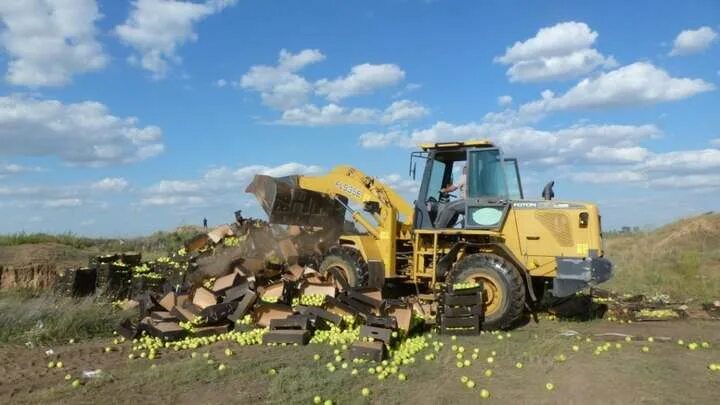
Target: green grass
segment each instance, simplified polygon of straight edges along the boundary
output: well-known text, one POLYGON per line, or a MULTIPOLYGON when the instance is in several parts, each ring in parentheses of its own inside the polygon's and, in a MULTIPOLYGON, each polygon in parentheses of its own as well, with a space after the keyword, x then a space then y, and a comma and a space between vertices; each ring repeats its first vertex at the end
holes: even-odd
POLYGON ((37 295, 27 291, 18 290, 0 292, 0 343, 25 344, 40 345, 54 343, 66 342, 72 338, 80 338, 84 339, 99 336, 109 336, 123 317, 130 315, 113 308, 112 304, 101 298, 89 297, 79 299, 67 297, 61 297, 48 293, 37 295))

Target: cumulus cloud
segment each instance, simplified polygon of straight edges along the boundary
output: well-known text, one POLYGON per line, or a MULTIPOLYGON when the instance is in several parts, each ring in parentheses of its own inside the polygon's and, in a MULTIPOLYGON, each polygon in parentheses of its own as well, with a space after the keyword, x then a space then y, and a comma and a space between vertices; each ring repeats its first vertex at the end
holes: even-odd
POLYGON ((576 109, 591 109, 641 105, 680 100, 715 89, 714 85, 701 79, 681 78, 672 77, 665 71, 647 62, 638 62, 602 74, 597 77, 584 79, 569 90, 564 94, 557 96, 548 91, 544 92, 542 99, 523 105, 519 111, 529 114, 576 109))
POLYGON ((307 126, 321 126, 363 124, 374 124, 379 123, 385 125, 416 120, 429 114, 429 110, 419 103, 409 100, 400 100, 393 103, 384 110, 369 108, 348 108, 333 103, 320 107, 313 104, 308 104, 285 111, 278 123, 286 125, 307 126))
POLYGON ((598 36, 597 32, 591 30, 588 25, 582 22, 563 22, 550 27, 541 28, 535 36, 522 42, 518 41, 511 47, 507 48, 505 54, 495 58, 495 62, 510 65, 506 73, 512 82, 535 82, 570 79, 589 73, 599 67, 611 68, 617 65, 613 57, 605 57, 596 50, 591 48, 598 36))
POLYGON ((676 56, 692 54, 701 52, 708 48, 713 42, 717 41, 718 37, 718 33, 710 27, 704 26, 694 30, 685 30, 679 33, 675 39, 673 45, 673 47, 669 54, 671 56, 676 56))
POLYGON ((140 201, 140 206, 155 206, 170 205, 190 207, 209 205, 214 201, 218 201, 218 197, 237 193, 245 188, 256 174, 263 174, 275 177, 280 177, 295 174, 309 174, 321 172, 322 168, 315 165, 307 165, 295 162, 289 162, 276 166, 252 165, 235 168, 223 166, 210 169, 199 179, 179 180, 163 180, 147 188, 144 192, 145 196, 140 201))
POLYGON ((492 122, 473 122, 462 124, 454 124, 440 120, 429 128, 407 131, 371 132, 362 134, 359 139, 361 146, 368 148, 376 148, 394 146, 413 148, 422 143, 484 139, 489 139, 502 146, 507 154, 520 158, 524 161, 539 164, 553 164, 594 161, 597 151, 613 157, 603 162, 623 163, 635 157, 641 151, 633 149, 640 141, 658 137, 662 132, 654 125, 578 125, 554 131, 546 131, 526 126, 508 126, 492 122))
POLYGON ((720 174, 720 149, 704 149, 702 150, 677 151, 655 154, 648 158, 640 167, 642 170, 649 171, 680 172, 715 170, 720 174))
POLYGON ((406 100, 395 101, 385 110, 380 122, 384 124, 389 124, 402 121, 412 121, 423 117, 429 114, 429 110, 425 107, 417 102, 404 99, 406 100))
POLYGON ((238 0, 210 0, 200 3, 172 0, 137 0, 132 3, 132 10, 126 21, 115 28, 115 32, 122 42, 133 48, 136 53, 129 58, 130 62, 138 65, 151 72, 155 78, 161 78, 165 76, 171 63, 179 63, 181 59, 177 52, 178 48, 188 42, 193 42, 197 40, 198 36, 194 29, 196 23, 213 14, 219 13, 225 8, 236 4, 238 0))
POLYGON ((102 191, 112 191, 119 192, 125 190, 129 184, 127 180, 123 178, 104 178, 99 181, 92 184, 91 187, 92 189, 102 191))
POLYGON ((368 124, 378 120, 379 111, 375 109, 363 108, 348 108, 340 106, 336 104, 331 104, 321 107, 312 104, 308 104, 300 107, 291 109, 283 112, 280 122, 282 124, 304 126, 322 126, 352 124, 368 124))
POLYGON ((365 63, 353 67, 347 76, 338 78, 333 80, 321 79, 315 83, 316 93, 327 98, 330 102, 337 102, 343 99, 353 96, 370 93, 376 89, 395 85, 404 79, 405 73, 399 66, 392 64, 381 64, 377 65, 365 63))
POLYGON ((590 162, 609 163, 635 163, 644 161, 651 153, 645 148, 639 146, 625 147, 594 146, 585 156, 590 162))
POLYGON ((0 44, 6 51, 8 58, 8 66, 6 79, 10 84, 33 87, 46 86, 59 86, 69 83, 75 74, 98 70, 105 66, 108 59, 96 37, 95 23, 101 17, 95 0, 23 0, 0 2, 0 44))
POLYGON ((277 66, 258 65, 252 66, 248 72, 243 75, 239 83, 240 87, 260 92, 263 103, 268 106, 281 110, 288 110, 300 106, 306 102, 309 94, 312 90, 312 85, 304 78, 295 73, 306 66, 324 60, 325 56, 318 49, 306 49, 294 54, 283 49, 280 53, 277 66))
POLYGON ((92 101, 70 104, 65 104, 56 100, 44 100, 22 95, 0 96, 0 155, 55 156, 67 163, 95 166, 134 162, 152 157, 162 152, 164 148, 161 129, 155 126, 139 127, 136 118, 120 118, 111 114, 105 105, 92 101))

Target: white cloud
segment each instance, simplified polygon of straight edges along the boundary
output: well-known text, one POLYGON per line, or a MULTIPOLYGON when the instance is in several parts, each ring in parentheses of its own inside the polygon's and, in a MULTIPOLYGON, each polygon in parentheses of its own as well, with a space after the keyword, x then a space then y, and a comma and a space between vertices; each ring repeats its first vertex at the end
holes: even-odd
POLYGON ((416 120, 429 114, 429 110, 419 103, 409 100, 400 100, 393 103, 383 111, 372 108, 348 108, 333 103, 320 107, 313 104, 308 104, 284 111, 282 116, 278 123, 286 125, 307 126, 322 126, 381 123, 385 125, 416 120))
POLYGON ((162 206, 181 205, 187 207, 194 207, 206 205, 206 199, 201 197, 195 196, 184 197, 182 196, 150 196, 141 200, 140 205, 147 206, 162 206))
POLYGON ((301 107, 291 109, 283 112, 280 123, 288 125, 311 126, 322 126, 352 124, 368 124, 377 121, 379 115, 379 111, 375 109, 363 108, 353 108, 349 109, 335 104, 329 104, 320 108, 312 104, 308 104, 301 107))
POLYGON ((125 190, 129 184, 127 180, 123 178, 103 178, 103 179, 91 185, 92 189, 103 191, 112 191, 119 192, 125 190))
POLYGON ((571 180, 578 183, 603 184, 626 183, 643 182, 647 180, 647 176, 643 173, 630 170, 621 170, 619 171, 584 172, 582 172, 569 175, 571 180))
POLYGON ((511 96, 507 95, 499 96, 497 101, 499 106, 503 107, 507 107, 511 105, 513 100, 511 96))
POLYGON ((42 100, 22 95, 0 96, 0 155, 55 156, 68 163, 95 166, 119 163, 128 163, 150 158, 162 152, 164 148, 161 129, 154 126, 139 127, 136 118, 121 118, 111 115, 105 105, 91 101, 72 104, 65 104, 56 100, 42 100))
POLYGON ((700 93, 714 90, 716 86, 701 79, 679 78, 672 77, 665 71, 647 62, 639 62, 602 74, 597 77, 584 79, 561 96, 556 96, 551 92, 544 92, 542 99, 523 105, 519 112, 527 114, 576 109, 586 109, 641 105, 685 99, 700 93))
POLYGON ((251 67, 249 71, 243 75, 239 83, 242 88, 254 90, 260 92, 264 104, 277 109, 286 110, 301 106, 306 102, 309 94, 312 90, 312 86, 306 79, 294 73, 306 66, 324 60, 325 56, 318 49, 305 49, 295 55, 283 49, 280 53, 277 66, 256 65, 251 67))
POLYGON ((419 184, 417 180, 413 180, 406 176, 402 176, 398 174, 391 174, 379 178, 380 181, 391 188, 397 192, 401 194, 412 195, 416 195, 419 189, 419 184))
POLYGON ((586 154, 586 158, 590 161, 605 163, 635 163, 644 161, 651 153, 645 148, 637 146, 627 147, 617 147, 595 146, 586 154))
POLYGON ((222 88, 228 85, 227 81, 225 79, 218 79, 213 83, 215 87, 222 88))
POLYGON ((495 58, 495 62, 511 65, 506 72, 512 82, 534 82, 569 79, 589 73, 601 66, 608 68, 618 65, 613 57, 605 57, 596 50, 591 48, 598 36, 597 32, 591 30, 584 22, 565 22, 540 29, 535 36, 523 42, 517 42, 506 50, 505 54, 495 58))
POLYGON ((41 168, 37 167, 31 167, 15 164, 0 163, 0 178, 10 175, 12 175, 29 172, 38 172, 42 170, 41 168))
POLYGON ((659 177, 650 181, 650 185, 657 187, 682 188, 703 189, 713 189, 720 188, 720 174, 716 173, 709 173, 705 174, 696 174, 677 176, 675 175, 659 177))
POLYGON ((78 198, 64 198, 60 199, 51 199, 44 202, 43 205, 48 208, 56 208, 77 207, 83 205, 83 201, 78 198))
POLYGON ((105 66, 108 59, 96 38, 95 22, 101 17, 95 0, 7 0, 0 3, 0 27, 0 43, 7 53, 8 59, 7 81, 12 84, 34 87, 45 86, 58 86, 69 83, 74 74, 98 70, 105 66))
POLYGON ((177 49, 185 43, 196 41, 198 37, 194 29, 194 25, 201 20, 224 9, 237 3, 237 0, 210 0, 200 3, 171 0, 137 0, 132 3, 133 8, 125 22, 115 28, 115 32, 123 42, 134 49, 136 53, 129 58, 130 62, 139 64, 142 68, 153 73, 153 77, 160 78, 165 76, 170 63, 178 63, 182 60, 177 54, 177 49))
POLYGON ((223 200, 224 196, 232 196, 233 200, 237 198, 237 193, 242 191, 256 174, 263 174, 275 177, 281 177, 296 174, 309 174, 321 172, 322 168, 315 165, 307 165, 295 162, 289 162, 276 166, 252 165, 234 168, 223 166, 210 169, 200 179, 180 180, 163 180, 145 190, 145 196, 140 200, 140 205, 148 206, 155 206, 172 205, 190 207, 213 204, 223 200))
POLYGON ((362 134, 359 139, 361 145, 366 148, 376 148, 392 146, 411 148, 423 143, 485 139, 490 139, 503 148, 506 154, 521 158, 524 162, 531 162, 539 164, 554 164, 595 160, 594 152, 604 152, 615 163, 620 163, 624 160, 635 158, 642 151, 633 149, 640 141, 657 137, 662 133, 654 125, 578 125, 554 131, 545 131, 525 126, 508 126, 492 122, 472 122, 460 125, 439 121, 429 128, 410 131, 370 132, 362 134))
POLYGON ((674 41, 673 48, 668 55, 675 56, 692 54, 701 52, 709 47, 714 42, 718 39, 718 33, 708 26, 704 26, 694 30, 685 30, 679 33, 674 41))
POLYGON ((429 114, 429 110, 422 105, 414 101, 408 100, 394 101, 385 111, 380 121, 384 124, 389 124, 401 121, 412 121, 423 117, 429 114))
POLYGON ((349 97, 357 95, 370 93, 376 89, 394 85, 403 80, 405 76, 405 72, 398 66, 393 64, 385 64, 375 65, 366 63, 359 65, 353 67, 349 75, 332 80, 322 79, 315 83, 316 93, 327 98, 329 101, 336 102, 349 97))
POLYGON ((643 170, 650 171, 678 172, 714 170, 720 173, 720 149, 705 149, 701 150, 677 151, 655 154, 650 157, 640 166, 643 170))
POLYGON ((402 131, 391 131, 386 133, 376 132, 368 132, 361 135, 359 139, 361 146, 365 148, 380 148, 390 146, 412 147, 415 146, 406 132, 402 131))
POLYGON ((710 144, 717 147, 720 147, 720 138, 715 138, 710 141, 710 144))

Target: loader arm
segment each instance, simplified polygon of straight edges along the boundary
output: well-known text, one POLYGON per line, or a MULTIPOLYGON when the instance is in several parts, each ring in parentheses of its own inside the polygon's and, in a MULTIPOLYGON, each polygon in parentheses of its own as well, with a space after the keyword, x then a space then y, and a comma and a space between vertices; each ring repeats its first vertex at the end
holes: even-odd
POLYGON ((386 275, 392 275, 395 271, 395 258, 398 240, 410 240, 413 220, 413 207, 394 190, 377 179, 366 175, 357 169, 347 166, 337 166, 327 174, 314 176, 299 175, 276 178, 257 174, 246 191, 254 194, 267 214, 271 223, 291 225, 316 226, 325 227, 340 226, 344 220, 345 211, 349 211, 354 221, 367 231, 367 235, 345 235, 340 238, 341 243, 355 245, 361 252, 366 261, 381 261, 386 275), (349 201, 363 206, 361 210, 350 208, 349 201))
POLYGON ((276 178, 257 174, 246 191, 254 194, 270 218, 273 223, 319 226, 328 226, 327 217, 337 215, 339 211, 349 210, 354 220, 376 239, 394 237, 398 237, 400 232, 407 233, 411 228, 413 211, 412 206, 394 190, 373 177, 366 175, 357 169, 347 166, 337 166, 327 174, 314 176, 299 175, 276 178), (349 201, 362 205, 364 211, 374 219, 371 220, 361 212, 350 208, 347 203, 349 201))

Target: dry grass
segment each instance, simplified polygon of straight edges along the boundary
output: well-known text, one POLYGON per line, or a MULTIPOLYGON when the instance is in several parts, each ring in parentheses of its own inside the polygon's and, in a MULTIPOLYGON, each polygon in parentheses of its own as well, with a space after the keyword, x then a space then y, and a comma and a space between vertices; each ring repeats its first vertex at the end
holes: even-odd
POLYGON ((606 241, 606 254, 616 265, 615 277, 604 286, 621 292, 651 294, 667 294, 674 298, 681 299, 693 298, 703 300, 720 299, 720 214, 707 214, 686 219, 670 224, 652 232, 610 235, 606 241))

